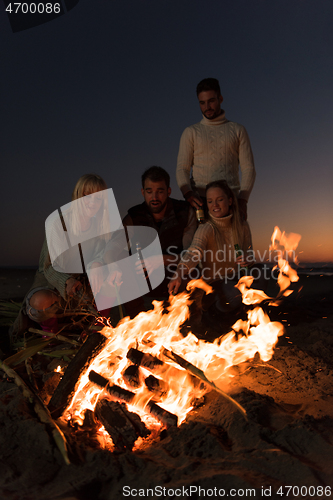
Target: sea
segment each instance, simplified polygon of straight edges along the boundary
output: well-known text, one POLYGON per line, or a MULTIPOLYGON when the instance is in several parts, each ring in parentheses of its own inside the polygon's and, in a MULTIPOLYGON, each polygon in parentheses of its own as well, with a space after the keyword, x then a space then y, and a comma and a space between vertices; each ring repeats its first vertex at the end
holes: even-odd
POLYGON ((333 262, 320 262, 310 263, 302 262, 298 265, 292 267, 295 267, 299 275, 305 275, 303 274, 310 275, 318 275, 333 276, 333 262))
MULTIPOLYGON (((301 262, 297 264, 291 261, 290 266, 296 270, 298 275, 319 276, 333 276, 333 262, 301 262)), ((265 262, 265 265, 272 268, 275 267, 275 263, 269 262, 265 262)))
MULTIPOLYGON (((291 266, 296 269, 297 273, 300 275, 316 275, 333 276, 333 262, 301 262, 297 265, 292 262, 291 266)), ((5 269, 38 269, 38 265, 34 266, 0 266, 0 268, 5 269)), ((270 267, 274 267, 274 264, 268 262, 264 263, 270 267)))

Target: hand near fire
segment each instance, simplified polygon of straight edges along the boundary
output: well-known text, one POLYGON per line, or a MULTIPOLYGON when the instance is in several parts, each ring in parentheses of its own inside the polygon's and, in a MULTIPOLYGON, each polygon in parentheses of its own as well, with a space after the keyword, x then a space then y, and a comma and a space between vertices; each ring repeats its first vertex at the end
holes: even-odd
POLYGON ((171 294, 175 295, 177 294, 180 287, 183 279, 187 278, 188 274, 188 270, 187 266, 182 263, 181 262, 178 266, 176 271, 173 277, 170 281, 168 285, 168 290, 170 295, 171 294))
POLYGON ((168 285, 168 291, 170 295, 172 295, 170 294, 176 295, 181 285, 182 281, 181 277, 180 276, 176 274, 170 281, 168 285))
POLYGON ((119 287, 122 285, 123 281, 121 280, 122 276, 122 274, 116 264, 112 264, 108 266, 109 270, 109 274, 106 280, 106 282, 110 285, 114 287, 119 287))
POLYGON ((76 294, 82 287, 82 283, 74 278, 69 278, 66 282, 66 293, 68 296, 72 296, 76 294))

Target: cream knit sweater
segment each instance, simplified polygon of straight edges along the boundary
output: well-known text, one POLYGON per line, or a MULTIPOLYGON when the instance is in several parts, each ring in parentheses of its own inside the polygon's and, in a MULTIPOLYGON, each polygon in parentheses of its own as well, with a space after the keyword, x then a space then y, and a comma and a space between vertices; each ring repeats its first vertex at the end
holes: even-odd
POLYGON ((232 190, 241 198, 248 200, 255 180, 255 170, 253 156, 248 135, 245 128, 241 125, 227 120, 222 109, 222 114, 210 121, 204 117, 200 122, 186 128, 181 136, 177 164, 176 176, 178 185, 184 195, 189 191, 196 191, 200 196, 205 196, 205 188, 208 183, 217 180, 225 179, 232 190), (239 165, 241 170, 241 184, 239 177, 239 165), (191 169, 193 178, 189 181, 191 169))
POLYGON ((178 267, 185 266, 189 272, 189 278, 196 278, 196 276, 191 276, 191 272, 201 261, 202 267, 202 276, 206 281, 210 282, 217 279, 222 279, 224 276, 232 274, 234 269, 237 270, 238 264, 235 263, 235 251, 234 246, 237 242, 246 255, 246 251, 252 248, 251 232, 247 223, 243 223, 243 236, 242 241, 234 241, 232 226, 232 220, 233 214, 222 218, 210 217, 217 227, 220 235, 222 246, 218 246, 216 239, 215 228, 208 222, 199 226, 194 236, 192 243, 180 261, 178 267))

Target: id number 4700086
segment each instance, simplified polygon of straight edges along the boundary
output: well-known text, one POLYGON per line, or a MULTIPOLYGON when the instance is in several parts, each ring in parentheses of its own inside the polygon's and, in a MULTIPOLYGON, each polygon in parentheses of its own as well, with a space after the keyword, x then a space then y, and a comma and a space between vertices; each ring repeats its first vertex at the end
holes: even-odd
POLYGON ((281 486, 277 489, 276 494, 282 497, 288 497, 295 498, 300 497, 300 498, 304 497, 325 498, 331 497, 332 491, 331 486, 289 486, 281 486))
POLYGON ((35 2, 30 3, 24 2, 23 3, 19 2, 12 2, 14 3, 9 3, 5 10, 11 14, 22 14, 20 13, 27 14, 59 14, 61 11, 61 7, 60 3, 43 2, 33 3, 35 2))

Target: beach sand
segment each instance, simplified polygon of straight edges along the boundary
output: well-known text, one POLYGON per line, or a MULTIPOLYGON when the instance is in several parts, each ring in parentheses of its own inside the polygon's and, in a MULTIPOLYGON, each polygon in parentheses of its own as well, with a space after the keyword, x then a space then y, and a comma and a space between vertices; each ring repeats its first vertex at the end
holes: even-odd
MULTIPOLYGON (((212 497, 232 496, 236 498, 252 497, 246 490, 255 489, 255 497, 285 498, 330 498, 333 488, 333 279, 328 276, 300 276, 301 290, 287 298, 281 306, 270 310, 271 320, 284 322, 285 334, 280 337, 272 357, 266 365, 256 358, 235 368, 230 388, 231 394, 247 411, 248 421, 222 397, 213 392, 208 393, 205 405, 189 413, 185 422, 179 428, 173 428, 142 445, 135 452, 115 453, 82 445, 80 457, 76 457, 70 465, 65 465, 45 425, 41 423, 28 401, 24 399, 16 385, 5 377, 0 384, 0 498, 8 500, 52 500, 69 498, 103 500, 139 496, 153 498, 188 498, 192 486, 190 498, 203 498, 203 488, 212 497), (164 490, 145 491, 158 486, 164 490)), ((30 270, 0 270, 0 298, 21 299, 30 286, 34 272, 30 270)))

